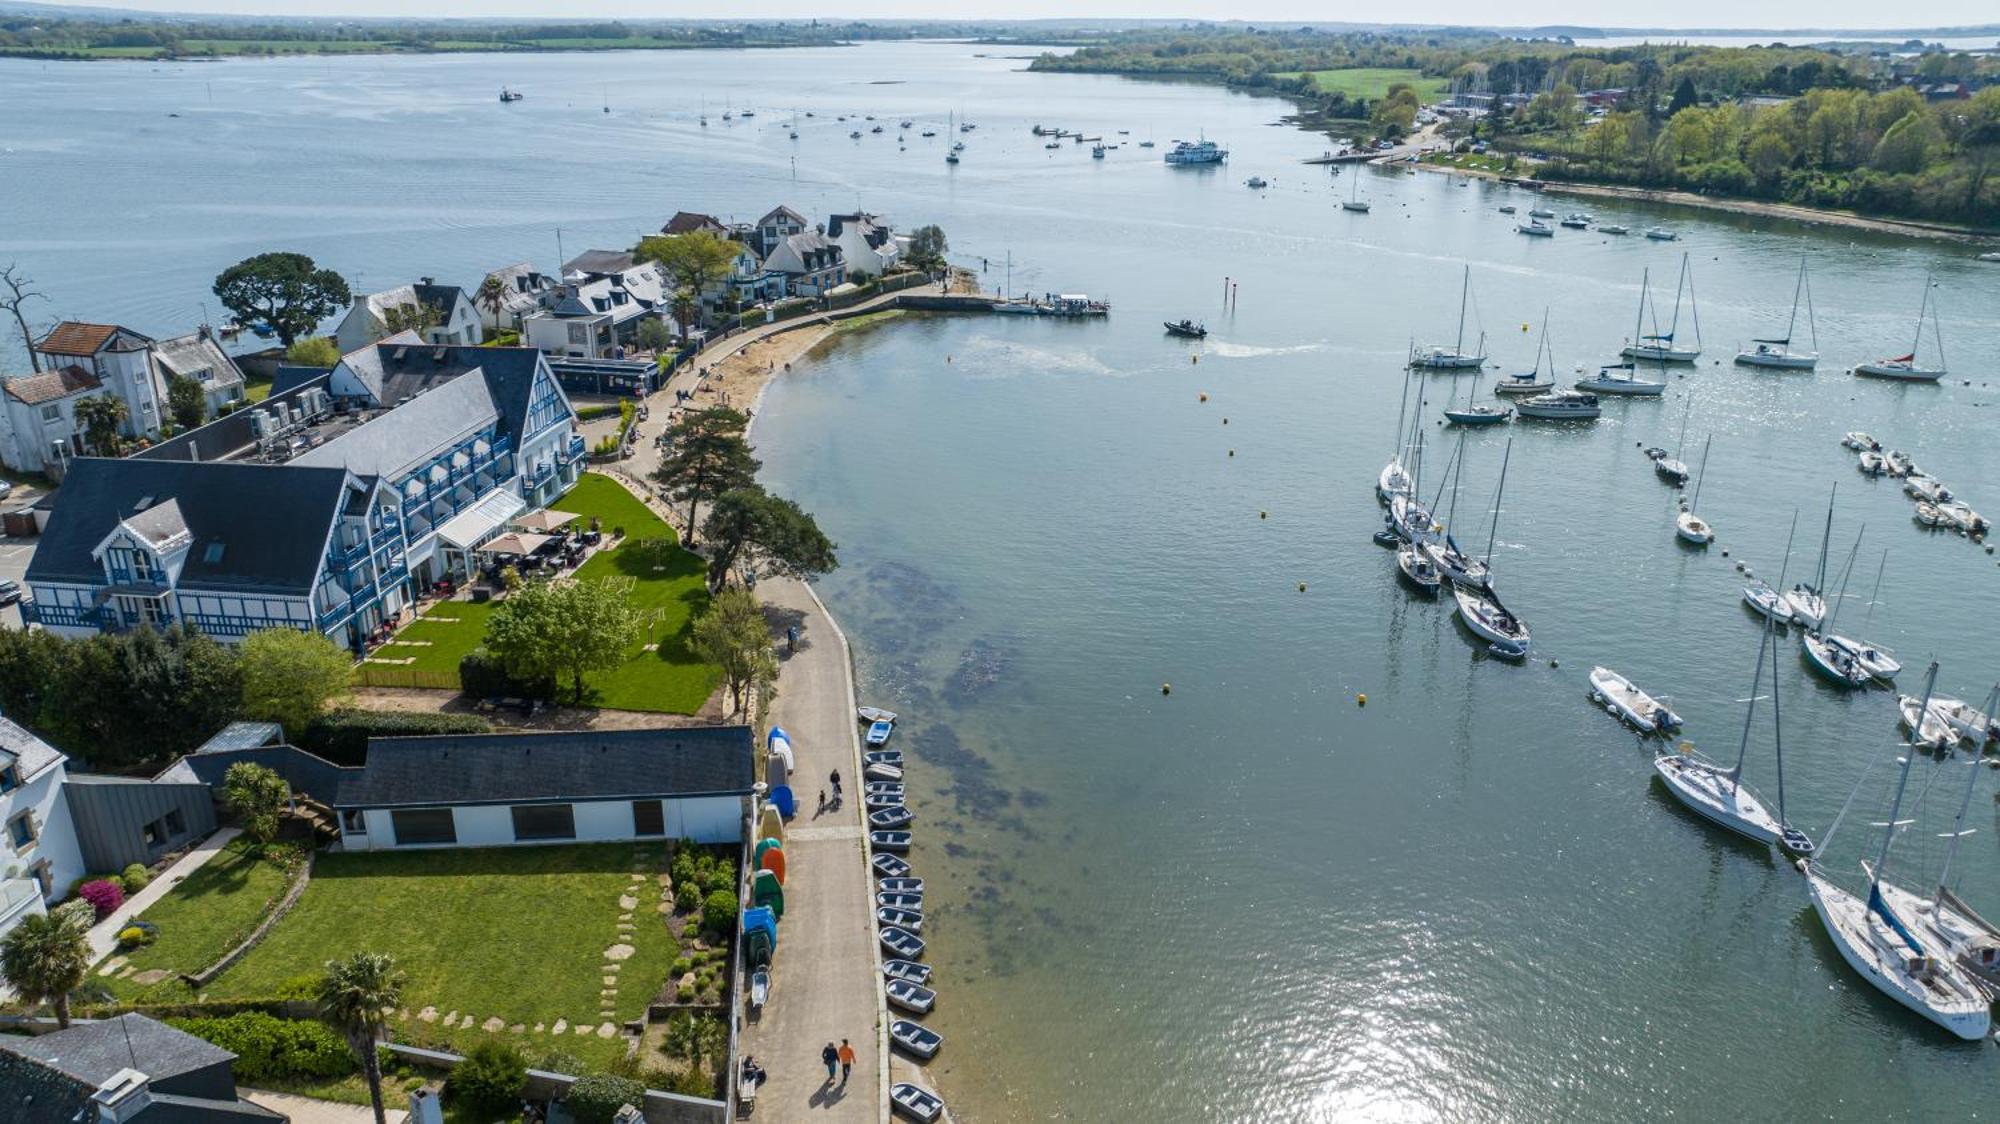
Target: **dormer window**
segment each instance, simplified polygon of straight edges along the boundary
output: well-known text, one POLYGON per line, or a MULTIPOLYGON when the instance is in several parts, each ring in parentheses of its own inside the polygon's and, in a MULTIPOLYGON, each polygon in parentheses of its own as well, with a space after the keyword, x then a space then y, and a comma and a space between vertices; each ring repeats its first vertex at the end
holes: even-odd
POLYGON ((0 764, 0 795, 4 795, 20 787, 22 783, 20 771, 16 763, 10 761, 4 764, 0 764))

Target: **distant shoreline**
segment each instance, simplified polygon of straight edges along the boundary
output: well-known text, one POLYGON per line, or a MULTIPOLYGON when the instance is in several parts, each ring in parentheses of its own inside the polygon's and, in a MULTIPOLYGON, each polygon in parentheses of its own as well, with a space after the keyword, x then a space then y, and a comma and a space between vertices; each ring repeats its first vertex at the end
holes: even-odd
POLYGON ((393 43, 361 43, 339 40, 296 40, 297 49, 173 53, 162 47, 157 53, 92 53, 90 49, 0 48, 0 58, 47 62, 108 63, 211 63, 235 60, 271 61, 303 58, 318 60, 362 56, 403 55, 417 56, 483 54, 524 55, 661 51, 767 50, 855 46, 858 41, 743 43, 657 43, 607 42, 601 45, 576 44, 552 46, 523 42, 442 46, 393 43))

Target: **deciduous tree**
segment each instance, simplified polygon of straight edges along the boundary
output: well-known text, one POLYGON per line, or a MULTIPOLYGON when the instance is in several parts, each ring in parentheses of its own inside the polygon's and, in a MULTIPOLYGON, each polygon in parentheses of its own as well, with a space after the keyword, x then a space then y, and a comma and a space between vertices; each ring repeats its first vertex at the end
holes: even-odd
POLYGON ((520 682, 544 682, 566 674, 572 682, 574 702, 583 703, 586 673, 621 665, 641 633, 642 621, 624 599, 604 583, 573 581, 528 583, 508 595, 489 617, 484 646, 504 664, 509 675, 520 682))
POLYGON ((176 426, 183 428, 195 428, 206 420, 208 405, 204 391, 199 381, 189 377, 176 374, 168 378, 167 406, 176 426))
POLYGON ((340 354, 335 342, 331 337, 316 336, 299 340, 287 348, 286 356, 289 363, 301 366, 320 368, 331 368, 339 362, 340 354))
POLYGON ((324 712, 329 703, 344 696, 350 691, 353 666, 351 657, 321 633, 273 627, 250 634, 241 645, 243 713, 250 718, 278 722, 294 737, 324 712))
POLYGON ((775 681, 778 669, 768 625, 759 602, 750 590, 732 586, 716 594, 707 610, 694 622, 690 645, 697 654, 720 669, 735 712, 742 711, 750 688, 775 681))
POLYGON ((308 255, 289 252, 269 252, 246 259, 217 275, 212 291, 242 324, 267 323, 282 345, 288 346, 349 303, 351 296, 347 282, 334 270, 319 268, 308 255))
POLYGON ((908 255, 909 264, 920 270, 933 273, 944 268, 946 263, 945 256, 948 251, 948 240, 942 229, 933 223, 916 228, 911 234, 908 255))
POLYGON ((16 263, 11 263, 0 269, 0 286, 6 290, 0 294, 0 309, 5 309, 14 319, 26 350, 32 370, 37 372, 41 370, 39 353, 35 349, 35 339, 25 313, 27 303, 34 300, 48 301, 47 296, 35 288, 32 280, 20 272, 16 263))
MULTIPOLYGON (((633 252, 634 259, 659 263, 676 287, 690 290, 697 296, 728 276, 741 249, 737 243, 709 231, 694 231, 680 234, 649 236, 641 239, 633 252)), ((681 319, 683 334, 687 331, 689 320, 681 319)))

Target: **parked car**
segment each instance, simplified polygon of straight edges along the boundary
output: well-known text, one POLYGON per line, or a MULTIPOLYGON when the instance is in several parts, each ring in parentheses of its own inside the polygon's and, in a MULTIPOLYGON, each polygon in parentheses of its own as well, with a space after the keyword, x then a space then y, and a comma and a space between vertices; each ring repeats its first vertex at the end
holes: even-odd
POLYGON ((0 579, 0 606, 12 605, 20 601, 23 596, 23 590, 17 581, 6 579, 0 579))
POLYGON ((12 481, 0 480, 0 500, 4 500, 11 492, 14 486, 12 481))

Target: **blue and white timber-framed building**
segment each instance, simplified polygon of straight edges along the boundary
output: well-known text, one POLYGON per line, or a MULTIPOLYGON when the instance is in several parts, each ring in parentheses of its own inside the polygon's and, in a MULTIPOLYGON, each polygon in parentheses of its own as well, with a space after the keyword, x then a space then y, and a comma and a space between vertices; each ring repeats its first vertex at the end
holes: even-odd
POLYGON ((533 349, 432 345, 406 332, 350 352, 331 371, 281 367, 270 398, 126 459, 77 458, 57 495, 26 578, 32 595, 23 616, 53 632, 75 635, 184 622, 231 642, 266 627, 321 631, 352 651, 438 579, 467 577, 478 549, 524 512, 545 506, 576 482, 587 454, 573 409, 541 353, 533 349))

